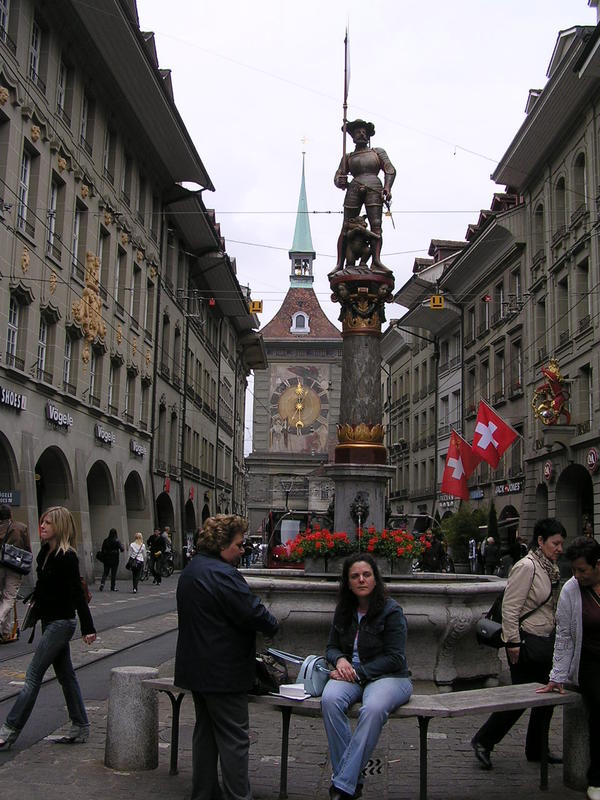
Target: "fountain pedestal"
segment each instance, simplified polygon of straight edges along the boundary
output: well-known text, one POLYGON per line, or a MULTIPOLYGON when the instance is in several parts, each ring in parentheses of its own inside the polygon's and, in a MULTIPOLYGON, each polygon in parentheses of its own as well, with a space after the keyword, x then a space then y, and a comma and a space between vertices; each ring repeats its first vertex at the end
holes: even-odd
POLYGON ((372 525, 379 531, 385 527, 385 506, 387 483, 394 473, 394 467, 382 465, 371 465, 367 467, 362 464, 328 464, 324 469, 327 475, 335 484, 335 497, 334 530, 340 532, 346 532, 350 538, 354 538, 357 522, 352 513, 352 507, 358 492, 363 495, 369 510, 366 519, 361 520, 362 528, 372 525))

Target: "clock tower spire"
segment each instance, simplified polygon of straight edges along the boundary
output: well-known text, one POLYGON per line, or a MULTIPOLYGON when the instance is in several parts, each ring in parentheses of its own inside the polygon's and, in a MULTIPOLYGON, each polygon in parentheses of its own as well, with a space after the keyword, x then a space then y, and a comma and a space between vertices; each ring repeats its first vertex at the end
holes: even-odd
POLYGON ((305 154, 303 151, 301 184, 293 243, 289 253, 291 263, 290 282, 292 288, 311 288, 313 283, 313 262, 316 256, 313 246, 309 221, 305 182, 305 154))

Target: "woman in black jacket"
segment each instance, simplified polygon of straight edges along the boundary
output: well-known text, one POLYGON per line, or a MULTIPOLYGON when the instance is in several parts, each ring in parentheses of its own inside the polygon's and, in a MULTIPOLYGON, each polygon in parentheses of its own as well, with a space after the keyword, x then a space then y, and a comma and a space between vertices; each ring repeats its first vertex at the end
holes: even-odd
POLYGON ((110 572, 111 580, 111 591, 118 591, 115 585, 120 553, 124 551, 124 546, 120 543, 116 529, 112 528, 102 544, 103 573, 99 587, 100 591, 103 591, 106 580, 110 572))
POLYGON ((368 554, 355 554, 344 561, 338 601, 326 651, 327 659, 334 666, 322 697, 322 710, 332 765, 331 800, 341 800, 360 796, 362 789, 361 774, 378 740, 382 728, 391 712, 408 701, 413 693, 405 656, 407 626, 403 611, 396 601, 386 597, 385 588, 374 559, 368 554), (362 701, 357 725, 353 734, 346 712, 357 701, 362 701))
POLYGON ((0 730, 0 749, 9 749, 17 738, 32 712, 44 675, 51 664, 63 691, 71 723, 70 734, 56 741, 69 744, 85 742, 89 735, 89 724, 79 685, 71 661, 69 643, 76 629, 75 612, 79 616, 83 638, 86 644, 92 644, 96 638, 93 622, 81 582, 77 555, 74 547, 76 536, 74 522, 70 511, 63 507, 52 507, 43 514, 40 521, 40 536, 42 546, 37 557, 37 581, 33 595, 36 611, 42 626, 42 634, 26 674, 24 685, 0 730))

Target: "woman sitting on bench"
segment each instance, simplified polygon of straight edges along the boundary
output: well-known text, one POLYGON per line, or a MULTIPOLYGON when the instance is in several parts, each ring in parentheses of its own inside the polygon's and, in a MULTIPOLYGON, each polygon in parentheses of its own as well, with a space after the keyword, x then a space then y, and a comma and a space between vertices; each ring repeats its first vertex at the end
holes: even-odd
POLYGON ((326 654, 328 661, 335 666, 325 687, 322 698, 322 710, 332 765, 332 783, 329 791, 331 800, 342 800, 360 796, 362 792, 361 773, 377 743, 381 731, 390 713, 410 699, 412 687, 405 656, 407 627, 403 611, 396 601, 386 596, 385 588, 374 559, 368 554, 355 554, 344 561, 338 600, 329 637, 326 654), (346 712, 354 703, 362 701, 356 728, 353 734, 346 712))

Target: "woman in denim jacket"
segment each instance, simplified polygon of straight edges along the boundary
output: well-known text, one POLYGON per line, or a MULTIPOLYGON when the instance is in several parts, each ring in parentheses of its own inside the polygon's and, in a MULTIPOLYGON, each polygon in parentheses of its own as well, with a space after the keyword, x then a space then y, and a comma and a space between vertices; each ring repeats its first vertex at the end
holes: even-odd
POLYGON ((331 800, 359 797, 362 792, 361 773, 377 743, 381 730, 391 712, 408 701, 413 691, 405 655, 407 627, 403 611, 396 601, 386 596, 385 588, 374 559, 368 554, 355 554, 344 561, 338 601, 325 655, 334 668, 322 696, 322 710, 332 766, 331 800), (353 734, 346 712, 355 702, 361 703, 356 729, 353 734))

